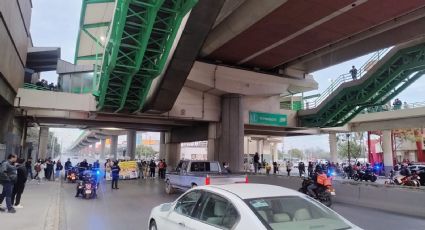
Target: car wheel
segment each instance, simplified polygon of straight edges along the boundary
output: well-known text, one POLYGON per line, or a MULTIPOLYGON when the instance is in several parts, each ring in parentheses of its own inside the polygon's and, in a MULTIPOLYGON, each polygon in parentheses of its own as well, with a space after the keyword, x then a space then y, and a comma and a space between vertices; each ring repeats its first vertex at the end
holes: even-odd
POLYGON ((151 220, 149 227, 149 230, 158 230, 155 220, 151 220))
POLYGON ((169 180, 167 180, 166 183, 165 190, 167 194, 173 194, 174 192, 174 190, 169 180))

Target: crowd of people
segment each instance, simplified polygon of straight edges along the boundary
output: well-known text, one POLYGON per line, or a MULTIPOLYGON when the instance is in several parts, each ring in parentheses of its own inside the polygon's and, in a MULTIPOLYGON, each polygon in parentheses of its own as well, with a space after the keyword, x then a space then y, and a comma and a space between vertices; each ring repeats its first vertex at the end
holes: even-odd
POLYGON ((36 86, 44 88, 52 91, 56 91, 59 87, 52 82, 50 83, 49 84, 47 80, 42 79, 38 81, 35 84, 36 86))

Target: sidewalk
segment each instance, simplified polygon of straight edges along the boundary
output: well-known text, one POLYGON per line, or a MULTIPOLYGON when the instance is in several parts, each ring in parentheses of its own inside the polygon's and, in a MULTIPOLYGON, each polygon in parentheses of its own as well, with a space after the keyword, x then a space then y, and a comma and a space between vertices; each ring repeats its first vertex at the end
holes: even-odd
MULTIPOLYGON (((37 230, 56 230, 60 229, 60 224, 61 220, 59 215, 61 206, 60 203, 61 201, 60 196, 61 192, 60 188, 61 184, 59 181, 53 182, 45 182, 38 184, 34 181, 29 181, 26 185, 24 192, 22 196, 21 203, 24 207, 23 209, 15 209, 18 211, 14 214, 2 212, 0 214, 0 225, 2 229, 14 229, 37 230)), ((2 205, 5 206, 5 200, 2 205)))

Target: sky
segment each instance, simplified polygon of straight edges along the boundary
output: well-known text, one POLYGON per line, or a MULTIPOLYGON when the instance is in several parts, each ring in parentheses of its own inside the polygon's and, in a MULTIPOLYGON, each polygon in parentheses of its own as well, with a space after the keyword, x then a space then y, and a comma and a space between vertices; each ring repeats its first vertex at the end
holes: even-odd
MULTIPOLYGON (((81 7, 82 0, 32 0, 33 6, 31 28, 31 32, 34 46, 55 46, 61 48, 61 59, 74 63, 74 59, 76 40, 78 32, 81 7)), ((310 95, 322 92, 330 85, 331 79, 335 79, 340 75, 348 72, 352 65, 359 67, 369 59, 369 54, 356 59, 312 73, 313 77, 319 84, 318 90, 305 93, 305 95, 310 95)), ((316 135, 318 136, 296 137, 286 137, 284 140, 284 149, 298 148, 303 149, 314 147, 319 147, 329 152, 328 135, 316 135)), ((425 77, 423 77, 405 90, 397 97, 401 100, 409 103, 425 101, 423 94, 423 88, 425 85, 425 77)), ((63 129, 54 129, 54 132, 58 134, 63 141, 64 146, 70 145, 75 138, 80 134, 81 130, 63 129)), ((42 78, 50 82, 56 83, 57 77, 55 72, 42 73, 42 78)))

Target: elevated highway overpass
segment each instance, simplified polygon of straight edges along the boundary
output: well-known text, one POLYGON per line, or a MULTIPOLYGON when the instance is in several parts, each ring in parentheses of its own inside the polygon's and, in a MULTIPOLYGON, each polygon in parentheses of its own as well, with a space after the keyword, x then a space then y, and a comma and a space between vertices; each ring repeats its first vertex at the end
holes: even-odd
POLYGON ((210 158, 230 162, 232 168, 242 168, 243 138, 245 134, 277 135, 282 136, 316 134, 322 132, 318 128, 341 126, 348 122, 365 107, 384 103, 423 74, 425 51, 421 20, 425 20, 425 2, 418 0, 402 2, 392 0, 388 1, 349 0, 339 1, 308 1, 282 0, 265 2, 252 0, 240 1, 206 0, 153 0, 149 1, 127 0, 84 0, 83 5, 74 66, 68 62, 60 68, 71 69, 66 74, 89 73, 93 79, 92 89, 84 90, 87 94, 78 94, 20 89, 15 105, 20 110, 19 115, 31 123, 43 125, 62 125, 90 129, 113 127, 136 130, 145 130, 166 132, 174 149, 182 142, 208 139, 211 144, 210 158), (372 68, 357 81, 342 83, 328 95, 318 107, 298 112, 280 108, 280 97, 317 89, 317 84, 308 73, 376 50, 407 42, 390 50, 387 54, 376 59, 372 68), (256 15, 247 13, 255 8, 256 15))

